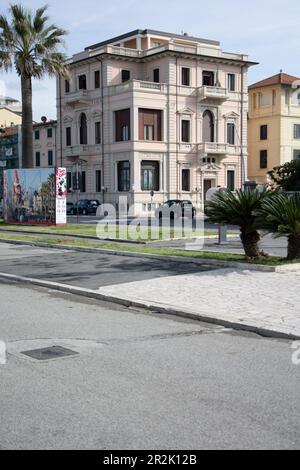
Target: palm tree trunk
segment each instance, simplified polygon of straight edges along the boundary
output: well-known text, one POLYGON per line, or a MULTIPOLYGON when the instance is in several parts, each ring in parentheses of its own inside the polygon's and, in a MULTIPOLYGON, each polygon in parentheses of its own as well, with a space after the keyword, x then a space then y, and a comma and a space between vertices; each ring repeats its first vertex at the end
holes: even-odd
POLYGON ((257 258, 259 258, 260 254, 260 249, 259 245, 260 239, 260 235, 257 231, 249 233, 244 232, 246 231, 241 230, 241 239, 244 249, 245 253, 247 257, 252 259, 257 258))
POLYGON ((21 77, 22 101, 22 168, 33 168, 33 124, 32 101, 32 85, 31 78, 21 77))
POLYGON ((300 258, 300 235, 290 235, 288 238, 288 258, 289 260, 293 260, 299 258, 300 258))

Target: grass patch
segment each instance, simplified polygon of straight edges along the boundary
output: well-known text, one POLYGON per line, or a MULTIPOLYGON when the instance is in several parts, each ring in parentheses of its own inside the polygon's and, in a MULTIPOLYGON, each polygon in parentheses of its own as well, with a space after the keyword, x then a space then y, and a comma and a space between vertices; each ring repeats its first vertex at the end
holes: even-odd
MULTIPOLYGON (((0 234, 0 239, 22 241, 33 243, 40 243, 52 245, 64 245, 74 247, 98 248, 123 252, 141 253, 168 256, 178 256, 178 257, 194 259, 229 261, 242 262, 260 265, 273 266, 278 266, 293 263, 285 258, 277 257, 264 258, 259 260, 249 261, 242 255, 226 253, 217 253, 201 251, 186 251, 170 248, 147 246, 140 246, 126 245, 114 242, 98 242, 56 238, 39 237, 38 235, 8 234, 0 234)), ((294 263, 300 263, 300 260, 295 260, 294 263)))
MULTIPOLYGON (((149 227, 145 226, 139 227, 137 233, 134 226, 114 225, 109 225, 103 224, 100 236, 103 238, 110 238, 128 240, 135 241, 133 240, 149 241, 187 238, 186 239, 206 237, 216 237, 218 233, 217 229, 200 229, 194 230, 190 227, 183 228, 179 227, 164 228, 158 227, 149 227)), ((86 236, 95 237, 97 236, 96 225, 67 224, 63 226, 26 226, 5 224, 3 221, 0 225, 0 229, 22 232, 39 232, 45 234, 59 234, 71 236, 86 236)), ((228 234, 237 234, 237 231, 229 231, 228 234)))

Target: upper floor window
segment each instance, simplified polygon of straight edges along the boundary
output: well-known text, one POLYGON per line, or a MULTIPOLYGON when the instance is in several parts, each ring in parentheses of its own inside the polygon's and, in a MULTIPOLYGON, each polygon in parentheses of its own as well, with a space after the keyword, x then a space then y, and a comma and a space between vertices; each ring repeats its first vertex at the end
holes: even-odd
POLYGON ((268 125, 264 125, 260 126, 260 140, 267 140, 268 138, 268 125))
POLYGON ((129 81, 131 77, 131 74, 129 70, 122 70, 121 75, 122 83, 129 81))
POLYGON ((87 121, 86 114, 84 113, 82 113, 80 117, 80 144, 83 145, 87 145, 87 121))
POLYGON ((300 124, 295 124, 294 127, 294 139, 300 139, 300 124))
POLYGON ((160 82, 160 72, 159 68, 157 68, 153 70, 153 82, 158 83, 160 82))
POLYGON ((203 142, 214 142, 215 137, 214 122, 214 117, 211 111, 210 110, 206 110, 203 114, 203 134, 202 138, 203 142))
POLYGON ((276 90, 273 90, 272 93, 272 105, 275 106, 276 104, 276 90))
POLYGON ((127 141, 131 139, 131 135, 130 116, 130 109, 126 109, 124 110, 120 110, 115 112, 115 138, 116 142, 127 141))
POLYGON ((270 106, 271 102, 271 93, 269 92, 264 92, 266 93, 261 93, 259 94, 260 100, 260 106, 262 107, 266 106, 270 106))
POLYGON ((236 87, 236 75, 234 74, 228 74, 227 78, 228 80, 228 90, 231 91, 235 91, 236 87))
POLYGON ((257 96, 255 92, 253 95, 253 108, 256 109, 257 107, 257 96))
POLYGON ((80 75, 78 78, 78 86, 79 90, 86 90, 87 88, 87 82, 86 75, 80 75))
POLYGON ((48 128, 47 131, 47 138, 52 138, 53 134, 53 132, 52 128, 48 128))
POLYGON ((139 140, 158 141, 162 141, 162 111, 160 110, 143 109, 139 109, 139 140))
POLYGON ((67 127, 66 130, 66 146, 71 146, 71 127, 67 127))
POLYGON ((214 86, 215 82, 214 77, 214 72, 212 71, 203 71, 202 76, 203 87, 204 86, 214 86))
POLYGON ((191 141, 190 134, 190 120, 182 120, 181 125, 182 129, 181 130, 182 134, 181 138, 182 142, 186 142, 187 143, 191 141))
POLYGON ((100 87, 100 71, 98 70, 94 72, 94 87, 95 89, 99 89, 100 87))
POLYGON ((289 91, 287 88, 285 91, 285 104, 288 105, 289 103, 289 91))
POLYGON ((70 91, 70 82, 69 80, 65 80, 65 93, 69 93, 70 91))
POLYGON ((182 70, 182 80, 181 82, 183 86, 190 86, 190 68, 183 67, 182 70))
POLYGON ((35 130, 34 136, 35 134, 35 140, 39 140, 40 138, 40 131, 39 130, 35 130))
POLYGON ((260 153, 260 169, 267 169, 268 165, 268 154, 267 150, 261 150, 260 153))
POLYGON ((101 142, 101 123, 99 122, 95 122, 95 144, 100 144, 101 142))
POLYGON ((227 123, 227 143, 230 145, 235 145, 235 124, 233 123, 227 123))

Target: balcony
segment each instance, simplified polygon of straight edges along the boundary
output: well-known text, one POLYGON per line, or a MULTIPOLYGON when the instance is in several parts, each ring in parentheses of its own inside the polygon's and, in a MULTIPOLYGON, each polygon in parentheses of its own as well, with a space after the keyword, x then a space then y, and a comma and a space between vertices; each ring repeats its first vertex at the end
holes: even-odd
POLYGON ((74 145, 76 146, 66 147, 63 152, 65 158, 74 158, 92 155, 93 154, 99 154, 101 151, 101 145, 74 145))
POLYGON ((143 81, 134 79, 122 84, 114 85, 108 87, 108 95, 113 96, 122 93, 137 91, 141 92, 160 93, 166 93, 166 85, 161 83, 157 83, 149 81, 143 81))
POLYGON ((89 104, 88 91, 86 90, 78 90, 78 91, 66 94, 65 100, 67 105, 68 105, 75 108, 76 106, 87 105, 89 104))
POLYGON ((201 157, 206 157, 207 155, 211 155, 224 157, 227 155, 228 151, 228 145, 226 144, 220 143, 211 142, 207 143, 203 143, 198 145, 198 150, 201 157))
POLYGON ((203 86, 198 89, 198 93, 199 99, 200 101, 209 100, 215 100, 221 103, 226 102, 229 98, 229 93, 227 89, 225 88, 214 86, 203 86))

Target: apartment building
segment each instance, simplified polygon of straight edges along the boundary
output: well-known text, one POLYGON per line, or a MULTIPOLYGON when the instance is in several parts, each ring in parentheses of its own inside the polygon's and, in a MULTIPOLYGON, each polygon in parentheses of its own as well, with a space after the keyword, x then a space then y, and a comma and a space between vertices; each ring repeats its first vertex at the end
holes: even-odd
MULTIPOLYGON (((48 121, 44 118, 42 123, 34 123, 33 130, 33 140, 34 148, 33 152, 34 162, 34 167, 38 168, 51 167, 56 166, 56 151, 57 129, 57 121, 48 121)), ((0 129, 0 201, 3 196, 3 170, 22 168, 22 140, 21 125, 17 125, 0 129)))
POLYGON ((254 63, 249 61, 247 55, 223 52, 219 42, 182 35, 171 34, 152 30, 137 30, 88 47, 82 52, 74 55, 69 61, 70 78, 57 80, 58 133, 58 164, 68 167, 68 189, 74 189, 74 173, 80 172, 81 191, 86 196, 118 206, 119 196, 127 196, 129 206, 133 204, 135 215, 144 215, 166 200, 175 198, 190 199, 197 207, 202 207, 208 188, 219 185, 233 189, 241 187, 247 174, 247 128, 248 94, 247 71, 254 63))
POLYGON ((249 101, 248 140, 248 148, 249 156, 248 160, 249 172, 249 178, 263 184, 267 182, 267 172, 274 168, 292 160, 300 158, 300 79, 297 77, 280 72, 280 73, 254 84, 249 87, 249 101))
POLYGON ((34 162, 34 167, 51 167, 56 166, 56 155, 57 133, 57 121, 52 120, 48 122, 46 118, 43 118, 43 122, 34 124, 33 133, 34 162))

